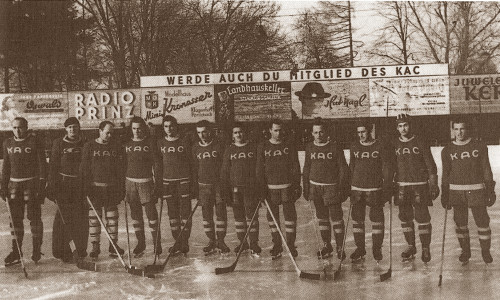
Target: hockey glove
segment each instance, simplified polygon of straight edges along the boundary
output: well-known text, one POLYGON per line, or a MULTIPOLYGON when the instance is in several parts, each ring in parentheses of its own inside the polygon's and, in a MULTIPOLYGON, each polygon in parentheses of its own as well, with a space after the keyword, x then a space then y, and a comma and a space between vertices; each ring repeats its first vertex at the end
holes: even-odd
POLYGON ((429 186, 431 198, 433 200, 437 199, 438 195, 439 197, 440 192, 438 184, 438 176, 435 174, 429 176, 429 186))
POLYGON ((441 203, 443 208, 448 210, 452 208, 451 207, 449 197, 449 185, 442 185, 441 191, 442 189, 441 198, 441 203))
POLYGON ((486 190, 488 199, 488 203, 487 206, 489 207, 493 206, 496 201, 495 187, 496 183, 495 181, 488 181, 490 182, 486 182, 486 190))

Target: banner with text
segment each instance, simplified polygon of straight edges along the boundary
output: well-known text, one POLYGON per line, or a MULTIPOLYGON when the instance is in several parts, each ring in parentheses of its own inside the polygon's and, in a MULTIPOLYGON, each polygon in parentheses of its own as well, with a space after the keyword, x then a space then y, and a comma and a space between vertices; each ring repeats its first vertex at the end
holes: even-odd
POLYGON ((99 123, 105 120, 111 121, 117 126, 121 126, 121 122, 128 126, 128 123, 133 116, 140 116, 141 113, 140 108, 141 99, 140 89, 124 89, 120 90, 105 90, 83 91, 73 91, 68 93, 69 105, 69 114, 79 119, 82 128, 98 128, 99 123))
POLYGON ((268 121, 274 119, 290 120, 292 116, 290 82, 279 82, 275 83, 255 83, 227 85, 215 85, 217 121, 268 121))
POLYGON ((29 129, 55 129, 62 128, 64 122, 68 116, 68 108, 67 93, 59 92, 53 92, 51 93, 33 93, 11 94, 0 94, 0 130, 11 130, 11 123, 14 118, 19 117, 27 118, 29 129))
POLYGON ((214 98, 214 90, 213 86, 189 86, 187 87, 153 88, 142 89, 142 98, 144 99, 142 105, 142 116, 148 124, 150 122, 156 125, 161 123, 164 115, 171 115, 175 117, 179 123, 195 123, 201 120, 215 121, 214 98))
POLYGON ((451 114, 489 113, 495 113, 500 112, 500 74, 490 74, 488 75, 472 75, 450 76, 450 108, 451 114))
POLYGON ((418 65, 394 65, 344 68, 328 69, 307 69, 294 71, 288 70, 230 73, 193 74, 155 76, 144 76, 140 78, 140 87, 146 87, 186 86, 195 85, 239 84, 241 83, 278 82, 314 81, 331 80, 356 79, 421 76, 429 76, 448 75, 448 64, 420 64, 418 65))
POLYGON ((325 118, 344 118, 369 117, 369 92, 368 88, 369 86, 368 79, 360 79, 356 80, 328 81, 298 82, 292 83, 292 104, 293 110, 299 119, 313 119, 318 117, 325 118))
POLYGON ((406 113, 410 115, 445 115, 450 113, 449 76, 431 76, 427 77, 423 77, 393 78, 385 78, 369 79, 370 99, 370 116, 375 117, 396 116, 402 113, 406 113))

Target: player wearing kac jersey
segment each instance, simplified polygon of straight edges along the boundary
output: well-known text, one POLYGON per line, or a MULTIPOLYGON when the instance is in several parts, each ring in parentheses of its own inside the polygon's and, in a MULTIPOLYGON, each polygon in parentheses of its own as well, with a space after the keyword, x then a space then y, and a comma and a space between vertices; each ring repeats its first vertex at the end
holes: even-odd
MULTIPOLYGON (((253 223, 250 222, 259 202, 256 187, 256 175, 255 171, 256 165, 256 145, 248 140, 245 129, 242 124, 237 123, 232 126, 232 131, 233 143, 225 149, 221 171, 221 189, 223 198, 227 201, 233 200, 232 204, 235 221, 236 234, 244 250, 250 249, 252 254, 258 255, 262 252, 258 244, 259 230, 258 211, 256 217, 253 223), (244 238, 246 231, 249 226, 250 246, 244 238)), ((237 254, 240 249, 238 245, 234 250, 237 254)))
POLYGON ((320 233, 324 246, 317 254, 319 258, 326 258, 332 256, 333 252, 333 248, 331 244, 331 229, 333 228, 336 245, 336 250, 338 258, 344 258, 346 254, 342 252, 342 247, 345 231, 345 225, 343 219, 342 202, 346 200, 345 194, 343 190, 349 180, 349 171, 342 148, 334 141, 329 140, 327 133, 326 127, 320 120, 316 120, 312 127, 312 134, 315 140, 306 145, 305 154, 305 160, 303 172, 303 194, 305 199, 314 203, 319 224, 320 233))
POLYGON ((161 174, 153 173, 154 168, 160 163, 154 139, 149 136, 149 130, 144 120, 139 117, 133 117, 130 125, 132 134, 132 138, 127 141, 124 145, 124 150, 126 167, 125 176, 125 199, 129 204, 131 212, 132 223, 138 243, 133 252, 136 257, 142 256, 146 247, 144 225, 143 206, 149 222, 149 228, 152 235, 154 252, 157 256, 162 253, 161 242, 159 238, 158 227, 158 213, 156 207, 156 201, 159 189, 155 189, 155 183, 161 182, 162 178, 161 174))
POLYGON ((368 123, 357 124, 357 134, 360 140, 351 144, 350 151, 351 190, 351 194, 353 229, 353 233, 356 246, 356 250, 350 256, 353 262, 357 261, 362 259, 366 253, 365 246, 365 225, 366 205, 370 207, 369 217, 372 224, 372 238, 373 242, 372 251, 374 259, 379 261, 383 258, 381 249, 384 236, 384 218, 383 207, 386 200, 390 200, 390 196, 387 197, 388 193, 383 193, 384 183, 392 182, 388 149, 378 140, 372 138, 371 133, 372 125, 368 123))
POLYGON ((20 254, 17 247, 15 239, 16 235, 19 243, 19 248, 21 248, 24 235, 24 228, 23 221, 24 217, 25 205, 27 206, 27 216, 30 221, 33 245, 32 260, 38 262, 42 256, 41 249, 43 237, 43 225, 41 217, 41 205, 44 201, 44 197, 46 178, 46 163, 43 146, 37 138, 32 134, 28 132, 28 123, 26 119, 19 117, 13 120, 12 125, 14 136, 5 140, 3 144, 3 159, 1 189, 1 195, 4 201, 8 201, 11 209, 12 219, 10 224, 12 237, 12 251, 5 259, 5 265, 8 266, 20 262, 20 254))
POLYGON ((191 154, 189 144, 185 139, 181 137, 178 131, 178 125, 177 120, 172 116, 168 115, 163 118, 163 128, 165 133, 165 137, 157 141, 157 151, 159 151, 161 162, 161 167, 156 171, 161 173, 163 177, 163 199, 166 200, 172 236, 177 239, 181 230, 182 226, 187 225, 180 238, 181 240, 169 248, 169 252, 174 254, 181 253, 185 254, 189 252, 189 247, 188 240, 190 236, 192 222, 188 222, 188 218, 191 210, 191 197, 190 193, 191 187, 191 175, 190 164, 191 154))
MULTIPOLYGON (((257 166, 256 175, 259 182, 259 189, 264 190, 271 210, 278 223, 279 221, 279 205, 283 205, 283 213, 285 221, 286 240, 293 257, 297 257, 298 253, 295 246, 297 221, 297 214, 295 206, 295 201, 301 196, 300 177, 300 166, 298 160, 298 155, 294 146, 283 139, 284 130, 281 121, 277 120, 273 120, 270 124, 269 130, 271 137, 270 139, 261 143, 257 150, 257 166)), ((267 218, 271 231, 273 247, 270 252, 274 259, 280 257, 283 250, 281 237, 270 213, 268 211, 267 218)))
POLYGON ((468 222, 468 208, 471 209, 478 231, 483 260, 487 263, 491 263, 493 259, 490 252, 491 240, 491 230, 489 226, 490 218, 487 211, 487 206, 490 207, 497 201, 494 189, 495 185, 490 165, 487 146, 482 142, 472 139, 469 134, 470 130, 469 125, 464 121, 453 121, 453 131, 455 135, 455 140, 443 148, 441 155, 443 165, 442 192, 441 200, 444 208, 449 209, 453 206, 456 232, 462 251, 459 257, 460 262, 466 264, 471 256, 468 222))
POLYGON ((220 171, 222 162, 223 150, 219 142, 214 139, 211 124, 207 121, 201 121, 196 124, 196 130, 199 141, 192 146, 192 161, 193 197, 198 199, 202 207, 203 223, 205 233, 209 239, 209 244, 202 250, 208 255, 217 249, 222 253, 228 253, 230 250, 224 241, 226 235, 227 223, 227 215, 226 204, 220 195, 220 171), (215 225, 213 220, 214 208, 215 207, 216 220, 215 225))
MULTIPOLYGON (((84 197, 88 196, 96 210, 95 213, 90 206, 89 213, 89 238, 92 244, 92 249, 89 255, 92 259, 97 259, 100 252, 100 244, 101 226, 95 214, 96 212, 101 219, 103 208, 105 213, 107 223, 106 228, 120 255, 124 253, 124 250, 117 246, 118 236, 118 218, 119 218, 117 206, 123 199, 124 193, 123 162, 123 156, 120 146, 111 140, 113 132, 114 126, 110 121, 104 121, 99 124, 99 137, 86 143, 83 149, 82 160, 80 166, 80 175, 82 179, 84 197)), ((111 257, 117 256, 112 244, 110 244, 108 250, 111 257)))
POLYGON ((56 211, 53 225, 52 240, 52 248, 53 256, 60 259, 65 262, 71 262, 73 256, 69 244, 71 240, 74 242, 77 252, 80 257, 86 257, 86 252, 89 232, 88 219, 88 210, 81 193, 79 173, 79 168, 82 156, 82 150, 85 143, 81 134, 79 121, 74 117, 69 117, 64 124, 66 133, 64 137, 54 140, 49 163, 49 172, 47 190, 48 199, 56 201, 60 211, 56 211))
POLYGON ((422 138, 413 134, 410 129, 410 119, 408 115, 402 114, 397 117, 397 126, 400 136, 394 140, 393 145, 396 157, 396 180, 398 187, 398 194, 395 201, 399 208, 399 216, 405 239, 408 244, 407 249, 403 251, 401 255, 404 261, 413 259, 416 252, 415 241, 414 218, 418 225, 419 234, 422 247, 422 261, 426 263, 431 260, 430 247, 432 227, 428 206, 432 206, 432 201, 438 197, 439 193, 437 173, 437 169, 428 144, 424 142, 422 138))

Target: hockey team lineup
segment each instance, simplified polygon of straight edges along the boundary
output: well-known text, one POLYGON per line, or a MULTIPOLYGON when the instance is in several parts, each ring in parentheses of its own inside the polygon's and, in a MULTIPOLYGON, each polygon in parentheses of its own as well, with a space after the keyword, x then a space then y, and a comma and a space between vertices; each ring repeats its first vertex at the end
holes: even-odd
POLYGON ((298 277, 306 280, 341 281, 348 259, 355 266, 363 265, 366 256, 371 256, 376 262, 389 261, 388 269, 378 269, 379 281, 386 281, 392 277, 393 259, 411 265, 419 258, 425 266, 432 260, 440 260, 435 285, 443 283, 443 260, 445 243, 457 243, 451 236, 445 237, 446 227, 454 227, 461 251, 455 261, 464 267, 469 263, 476 243, 480 248, 480 257, 486 265, 492 264, 490 218, 487 208, 496 203, 495 184, 486 145, 473 137, 467 120, 457 119, 451 124, 455 139, 441 150, 442 174, 438 170, 429 146, 412 128, 410 115, 397 115, 393 127, 398 135, 374 139, 371 133, 374 125, 368 120, 356 125, 357 140, 349 146, 350 160, 346 161, 342 147, 328 136, 330 124, 320 119, 311 123, 313 141, 306 145, 304 167, 300 167, 297 148, 286 139, 287 124, 277 119, 268 123, 269 139, 258 144, 248 139, 248 124, 235 123, 229 128, 233 143, 226 145, 216 139, 213 124, 202 120, 195 125, 198 141, 190 143, 180 131, 176 118, 166 115, 162 121, 163 138, 154 139, 142 117, 133 117, 128 128, 129 136, 124 140, 117 141, 115 125, 107 120, 100 123, 98 138, 84 141, 77 118, 68 118, 64 124, 66 135, 54 141, 48 164, 39 139, 29 132, 28 122, 19 116, 12 123, 13 137, 5 140, 3 145, 4 159, 0 192, 9 213, 12 238, 11 251, 5 259, 5 266, 29 278, 28 258, 36 264, 44 260, 41 250, 44 228, 40 207, 46 197, 57 207, 51 243, 53 257, 86 272, 98 272, 103 258, 102 246, 108 245, 108 255, 119 263, 126 273, 150 279, 161 278, 170 260, 189 256, 192 224, 202 224, 207 243, 202 249, 205 257, 223 257, 212 273, 219 275, 235 272, 243 252, 255 258, 290 262, 298 277), (297 259, 301 249, 296 245, 298 218, 296 201, 302 197, 307 201, 306 208, 313 218, 314 238, 320 246, 315 253, 318 263, 316 268, 304 268, 297 259), (443 208, 444 224, 441 254, 430 250, 433 225, 430 209, 436 210, 438 197, 443 208), (118 240, 118 206, 123 204, 127 241, 118 240), (23 247, 25 210, 31 227, 32 251, 23 247), (232 220, 239 243, 233 250, 226 243, 228 225, 232 220), (402 235, 406 244, 401 253, 395 253, 392 235, 402 235), (471 240, 468 225, 469 210, 477 227, 478 241, 471 240), (271 237, 260 235, 264 221, 259 219, 259 212, 264 209, 271 237), (153 250, 145 265, 132 264, 132 259, 144 260, 147 248, 153 250), (259 242, 268 239, 272 241, 269 253, 264 252, 259 242), (355 250, 347 254, 346 240, 354 240, 355 250), (202 220, 193 218, 199 207, 202 220), (227 218, 231 206, 234 220, 227 218), (348 239, 347 228, 352 228, 352 236, 348 239), (342 207, 344 201, 348 206, 347 214, 342 207), (169 241, 170 246, 161 245, 164 240, 169 241))

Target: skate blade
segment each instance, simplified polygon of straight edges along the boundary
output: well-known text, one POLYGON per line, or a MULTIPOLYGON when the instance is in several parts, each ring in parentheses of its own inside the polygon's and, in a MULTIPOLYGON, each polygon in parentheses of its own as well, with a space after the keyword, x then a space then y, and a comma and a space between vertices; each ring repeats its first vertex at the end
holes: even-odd
POLYGON ((282 254, 280 254, 276 256, 272 256, 271 258, 272 260, 276 260, 282 257, 282 254))
POLYGON ((5 263, 5 267, 9 267, 14 266, 22 263, 20 262, 22 261, 18 260, 16 261, 15 261, 11 263, 5 263))
POLYGON ((409 263, 414 262, 415 258, 415 256, 411 256, 413 257, 406 258, 402 258, 402 262, 405 263, 409 263))
POLYGON ((135 253, 133 257, 136 258, 140 258, 146 253, 142 252, 137 254, 136 255, 135 253))

